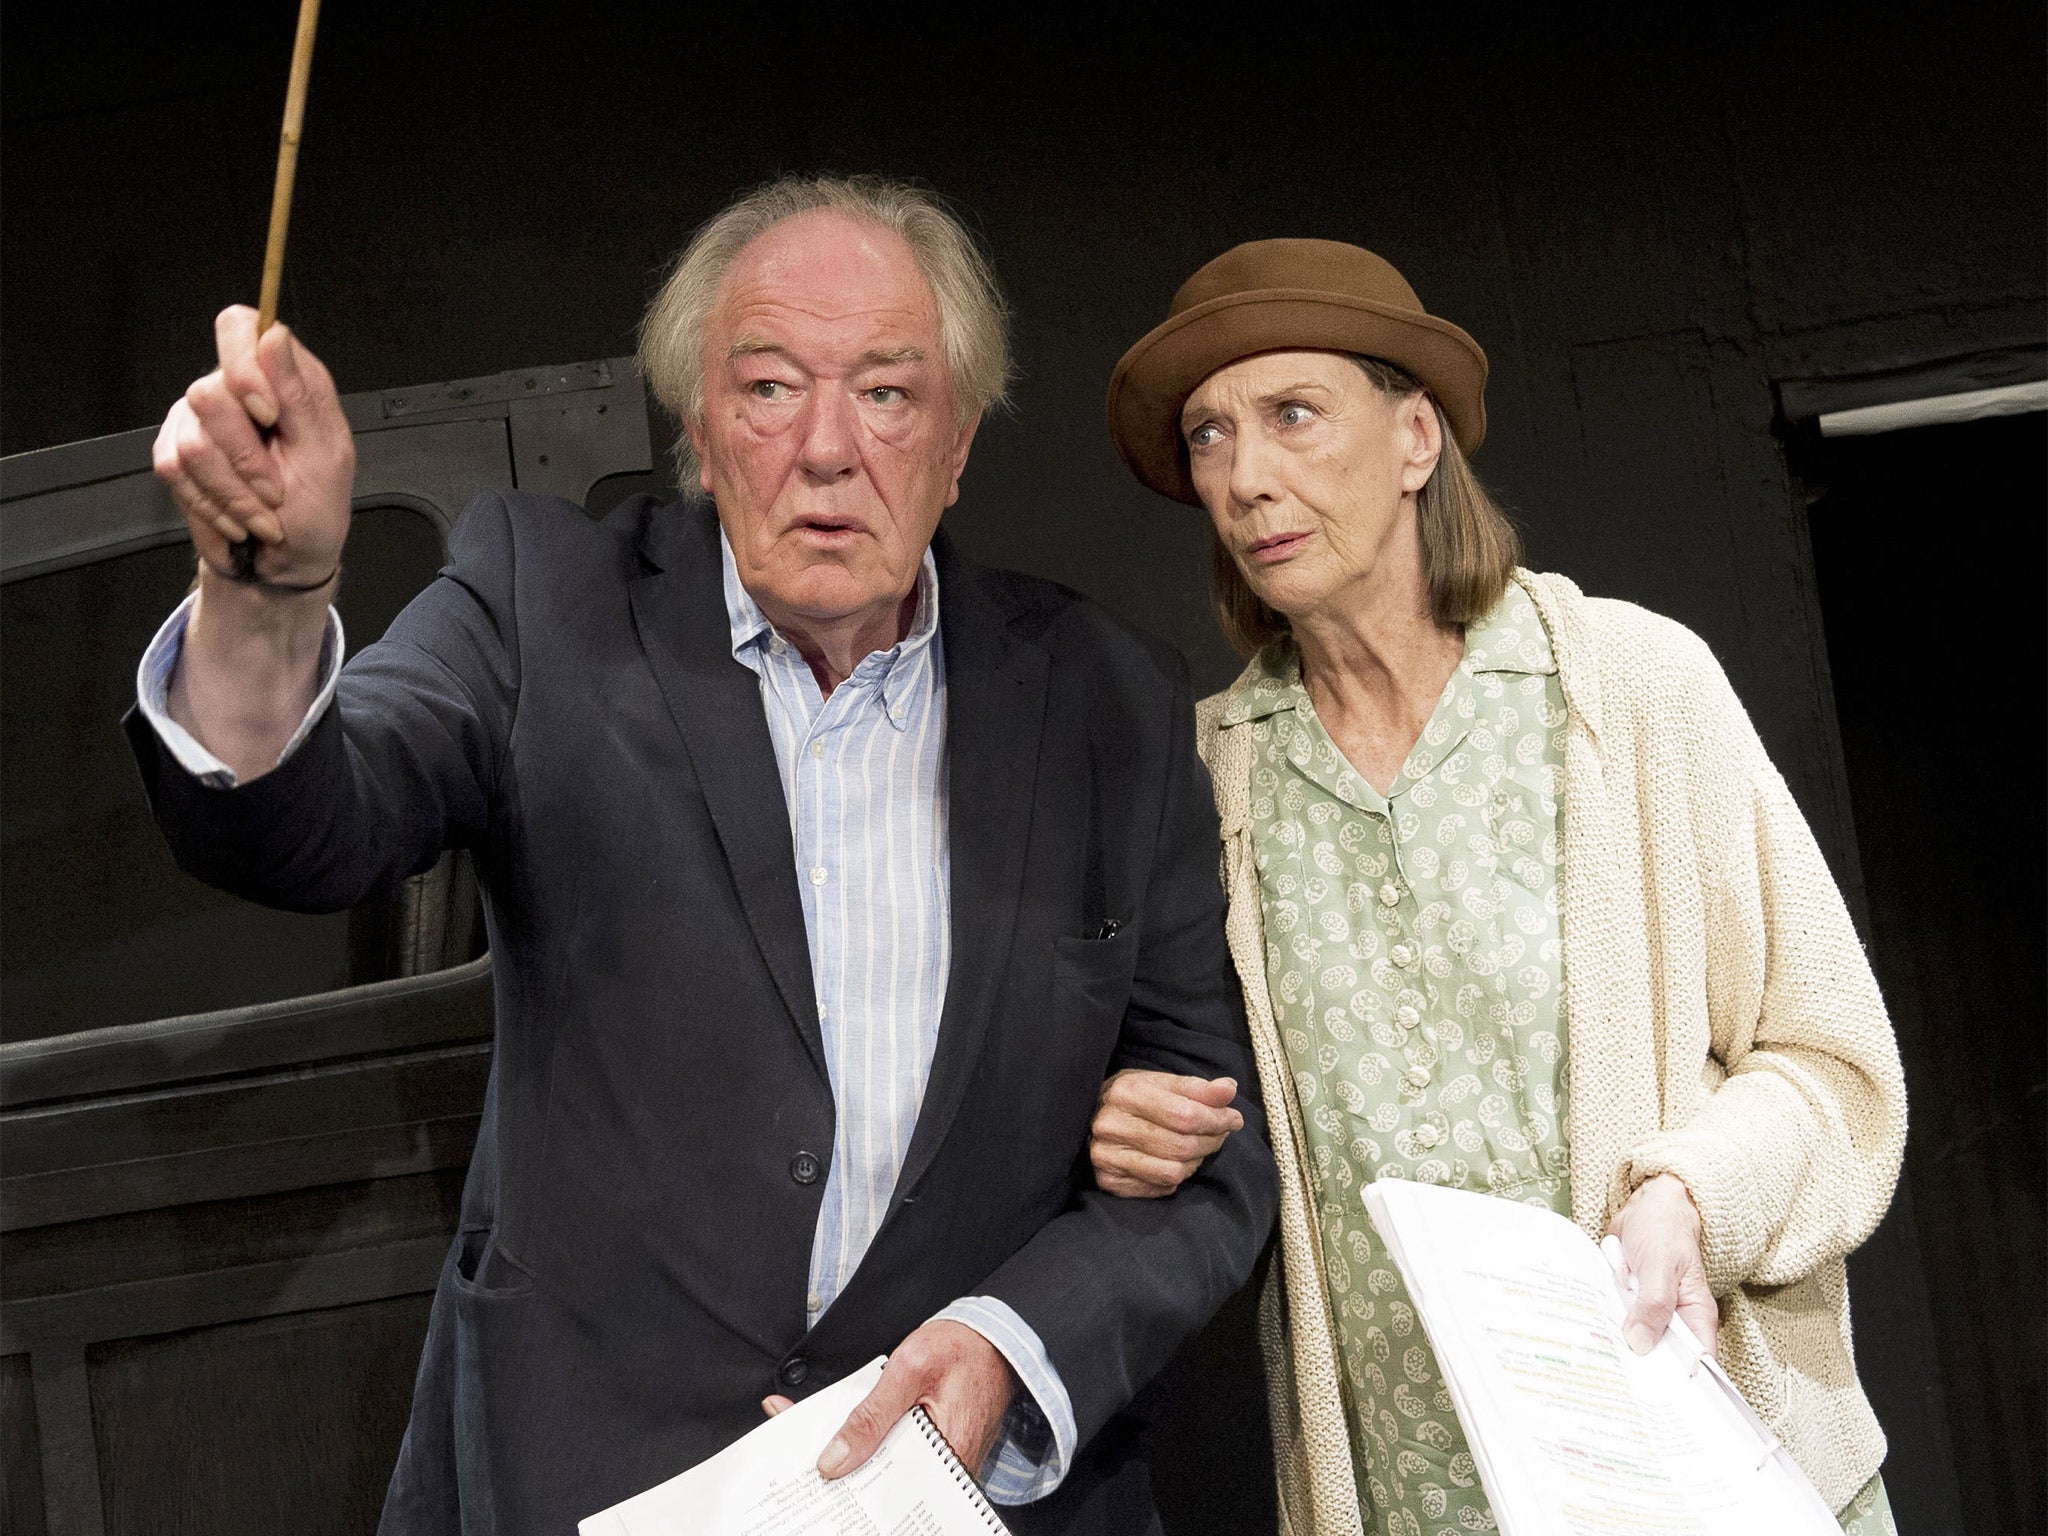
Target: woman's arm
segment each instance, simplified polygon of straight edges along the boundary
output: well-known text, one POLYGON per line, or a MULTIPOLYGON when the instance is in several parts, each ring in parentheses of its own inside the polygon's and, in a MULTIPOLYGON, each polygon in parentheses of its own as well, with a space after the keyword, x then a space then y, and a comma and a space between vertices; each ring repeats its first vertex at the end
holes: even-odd
POLYGON ((1698 642, 1686 713, 1695 727, 1691 748, 1714 766, 1693 781, 1726 787, 1692 805, 1705 901, 1705 948, 1712 1055, 1727 1075, 1685 1124, 1647 1137, 1616 1170, 1616 1201, 1661 1173, 1680 1179, 1700 1213, 1705 1277, 1717 1296, 1743 1283, 1786 1284, 1863 1243, 1889 1206, 1905 1142, 1905 1098, 1897 1041, 1840 893, 1802 815, 1717 663, 1698 642))

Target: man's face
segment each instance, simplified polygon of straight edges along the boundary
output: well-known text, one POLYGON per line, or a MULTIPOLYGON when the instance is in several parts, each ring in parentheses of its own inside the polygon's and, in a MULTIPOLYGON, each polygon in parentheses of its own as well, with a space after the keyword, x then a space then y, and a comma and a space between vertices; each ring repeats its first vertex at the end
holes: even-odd
POLYGON ((941 347, 937 307, 907 242, 893 232, 833 210, 820 210, 785 220, 747 246, 727 273, 707 329, 704 415, 690 430, 743 583, 773 621, 806 627, 878 621, 896 610, 910 591, 943 510, 954 502, 978 418, 961 425, 941 347))

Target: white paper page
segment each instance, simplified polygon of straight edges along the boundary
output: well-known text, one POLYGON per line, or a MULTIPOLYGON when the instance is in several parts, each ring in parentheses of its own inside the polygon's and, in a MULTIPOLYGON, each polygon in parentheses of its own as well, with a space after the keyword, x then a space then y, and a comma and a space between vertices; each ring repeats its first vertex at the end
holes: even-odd
POLYGON ((1549 1211, 1483 1195, 1391 1180, 1370 1186, 1365 1200, 1406 1278, 1456 1403, 1498 1522, 1506 1536, 1759 1536, 1839 1536, 1839 1528, 1802 1478, 1796 1487, 1781 1465, 1757 1470, 1766 1448, 1708 1374, 1691 1371, 1696 1351, 1671 1332, 1649 1356, 1636 1357, 1621 1338, 1624 1307, 1600 1251, 1566 1219, 1549 1211))
POLYGON ((1002 1528, 958 1482, 952 1466, 927 1441, 911 1416, 899 1421, 872 1458, 851 1474, 827 1483, 814 1469, 819 1455, 848 1415, 879 1381, 884 1361, 878 1360, 767 1421, 743 1438, 680 1476, 579 1522, 579 1536, 985 1536, 1002 1528))

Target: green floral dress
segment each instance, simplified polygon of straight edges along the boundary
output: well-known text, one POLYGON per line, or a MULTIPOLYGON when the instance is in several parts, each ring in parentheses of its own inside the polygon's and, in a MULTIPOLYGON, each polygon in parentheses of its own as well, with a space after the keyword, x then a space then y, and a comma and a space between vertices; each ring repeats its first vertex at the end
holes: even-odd
MULTIPOLYGON (((1261 877, 1269 986, 1307 1133, 1362 1514, 1375 1536, 1458 1536, 1495 1527, 1459 1422, 1405 1288, 1362 1207, 1364 1183, 1399 1176, 1500 1195, 1570 1214, 1559 874, 1565 704, 1548 638, 1527 594, 1512 584, 1492 615, 1467 629, 1465 655, 1388 794, 1382 797, 1343 757, 1314 712, 1291 647, 1272 647, 1230 694, 1223 719, 1253 731, 1252 831, 1261 877)), ((1845 1529, 1862 1536, 1894 1531, 1878 1478, 1843 1512, 1845 1529)))

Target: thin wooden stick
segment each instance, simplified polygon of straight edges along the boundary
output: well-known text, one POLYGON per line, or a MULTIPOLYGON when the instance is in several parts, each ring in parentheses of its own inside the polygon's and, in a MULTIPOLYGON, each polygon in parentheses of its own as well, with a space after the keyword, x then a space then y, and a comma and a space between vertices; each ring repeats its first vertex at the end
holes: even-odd
POLYGON ((283 124, 281 133, 259 308, 259 336, 268 329, 276 318, 290 209, 320 0, 301 0, 283 124))

